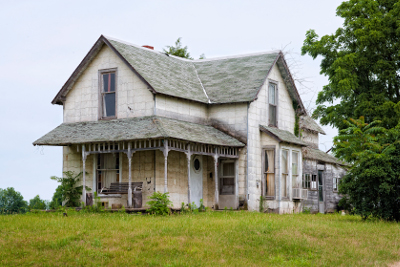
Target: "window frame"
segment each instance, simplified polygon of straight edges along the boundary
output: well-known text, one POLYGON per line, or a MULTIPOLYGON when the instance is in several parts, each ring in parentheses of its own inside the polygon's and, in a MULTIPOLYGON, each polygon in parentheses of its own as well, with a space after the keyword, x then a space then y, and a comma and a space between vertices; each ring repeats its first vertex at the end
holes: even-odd
POLYGON ((116 68, 112 68, 108 69, 103 69, 98 71, 98 95, 99 93, 98 101, 98 116, 99 120, 110 120, 115 119, 117 118, 118 110, 118 69, 116 68), (115 76, 115 115, 113 116, 104 116, 104 106, 103 97, 104 93, 103 86, 103 75, 105 74, 109 74, 114 72, 115 76))
POLYGON ((95 191, 101 194, 101 190, 105 187, 102 180, 102 173, 104 172, 111 171, 115 171, 116 173, 116 179, 115 183, 120 182, 121 180, 121 172, 120 174, 121 168, 120 170, 121 164, 121 157, 120 153, 101 153, 97 154, 93 154, 96 155, 96 163, 95 168, 96 174, 95 191), (116 164, 115 168, 108 168, 104 167, 105 163, 105 156, 103 155, 107 155, 109 154, 115 154, 116 160, 115 164, 116 164))
POLYGON ((281 167, 280 171, 281 177, 281 195, 282 199, 289 199, 290 194, 289 185, 289 178, 291 177, 290 164, 290 157, 291 157, 290 153, 290 149, 286 148, 282 148, 280 158, 281 156, 281 167), (283 171, 283 153, 284 151, 287 152, 287 156, 286 161, 287 165, 286 167, 287 171, 285 174, 283 171), (285 190, 286 194, 284 197, 282 190, 283 187, 282 186, 283 176, 286 175, 286 179, 285 184, 286 189, 285 190))
POLYGON ((275 171, 276 167, 276 147, 274 146, 264 146, 262 149, 262 172, 263 176, 262 183, 262 195, 267 199, 272 200, 276 198, 276 180, 277 176, 275 171), (267 193, 267 180, 265 176, 269 174, 274 174, 274 192, 273 196, 268 196, 267 193), (266 163, 266 155, 267 151, 273 151, 274 155, 273 160, 274 167, 272 171, 270 170, 271 171, 266 170, 265 161, 266 163))
POLYGON ((300 157, 300 151, 293 149, 291 151, 291 170, 292 184, 292 188, 296 188, 300 188, 302 181, 298 181, 298 177, 300 176, 300 166, 301 162, 300 157), (293 165, 294 159, 293 155, 296 154, 297 154, 297 174, 294 174, 293 169, 293 165), (293 183, 294 177, 296 178, 296 187, 295 186, 293 183))
POLYGON ((317 191, 318 191, 318 180, 317 182, 318 175, 316 174, 311 174, 310 190, 317 191), (315 182, 315 187, 313 187, 313 182, 315 182), (315 177, 315 181, 314 179, 315 177))
POLYGON ((310 191, 311 187, 311 174, 309 173, 304 173, 302 176, 302 188, 305 189, 309 189, 310 191))
POLYGON ((332 188, 333 192, 339 192, 339 186, 341 179, 340 177, 334 177, 333 180, 334 181, 336 181, 336 190, 334 186, 335 184, 333 181, 333 185, 332 188))
POLYGON ((278 127, 278 81, 275 81, 270 79, 268 82, 268 95, 267 99, 268 103, 268 124, 269 126, 278 127), (270 85, 274 85, 275 87, 275 104, 271 104, 270 101, 270 85), (270 106, 274 106, 275 108, 275 124, 272 124, 270 118, 270 113, 271 109, 270 106))

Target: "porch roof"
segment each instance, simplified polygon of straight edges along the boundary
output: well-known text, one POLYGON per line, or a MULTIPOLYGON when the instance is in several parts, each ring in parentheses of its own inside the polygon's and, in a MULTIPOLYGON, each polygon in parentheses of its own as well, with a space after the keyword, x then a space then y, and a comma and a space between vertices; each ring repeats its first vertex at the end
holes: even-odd
POLYGON ((262 125, 260 125, 260 130, 261 130, 271 135, 279 140, 279 141, 284 142, 290 143, 302 146, 307 146, 307 144, 299 138, 297 137, 293 134, 288 131, 280 129, 274 127, 270 127, 262 125))
POLYGON ((34 142, 33 145, 46 145, 63 146, 67 145, 100 142, 114 142, 136 140, 166 138, 170 138, 205 144, 235 147, 243 147, 244 144, 232 137, 210 126, 204 125, 157 116, 149 116, 147 117, 140 117, 134 118, 84 122, 68 123, 63 123, 45 135, 34 142))

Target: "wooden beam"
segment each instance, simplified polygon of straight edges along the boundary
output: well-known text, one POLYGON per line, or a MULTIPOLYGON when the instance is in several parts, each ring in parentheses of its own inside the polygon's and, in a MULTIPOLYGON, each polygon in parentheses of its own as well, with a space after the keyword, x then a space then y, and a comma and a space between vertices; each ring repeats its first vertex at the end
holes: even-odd
POLYGON ((164 193, 167 193, 168 191, 168 181, 167 177, 168 159, 168 154, 169 150, 168 143, 168 139, 165 139, 164 142, 164 148, 163 152, 164 156, 164 193))
POLYGON ((187 170, 188 174, 187 172, 188 178, 188 204, 192 203, 191 202, 191 194, 190 179, 191 181, 190 173, 191 157, 191 153, 190 144, 188 147, 188 151, 186 152, 187 160, 187 170))
POLYGON ((214 210, 218 210, 219 208, 219 196, 218 177, 218 158, 217 149, 216 147, 214 157, 214 161, 215 185, 215 193, 214 206, 214 210))

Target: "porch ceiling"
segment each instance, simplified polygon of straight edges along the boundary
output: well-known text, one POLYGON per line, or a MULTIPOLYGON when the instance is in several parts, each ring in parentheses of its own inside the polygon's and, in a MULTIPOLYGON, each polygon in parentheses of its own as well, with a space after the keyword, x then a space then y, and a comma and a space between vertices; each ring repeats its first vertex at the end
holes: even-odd
POLYGON ((156 116, 144 117, 103 121, 80 122, 74 123, 63 123, 45 135, 34 142, 33 145, 47 145, 62 146, 74 144, 79 144, 101 142, 114 142, 136 140, 166 138, 171 138, 193 142, 212 145, 236 147, 243 147, 244 144, 232 137, 210 126, 193 123, 156 116))

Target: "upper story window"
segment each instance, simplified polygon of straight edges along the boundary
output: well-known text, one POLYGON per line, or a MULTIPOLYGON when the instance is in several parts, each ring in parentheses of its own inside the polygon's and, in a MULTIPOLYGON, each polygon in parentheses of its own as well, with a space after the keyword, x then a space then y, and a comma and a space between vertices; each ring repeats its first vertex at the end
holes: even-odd
POLYGON ((269 109, 269 125, 276 126, 277 126, 277 84, 273 83, 270 82, 269 85, 269 109))
POLYGON ((101 118, 115 118, 116 116, 116 72, 114 71, 112 72, 102 72, 101 75, 101 118))

